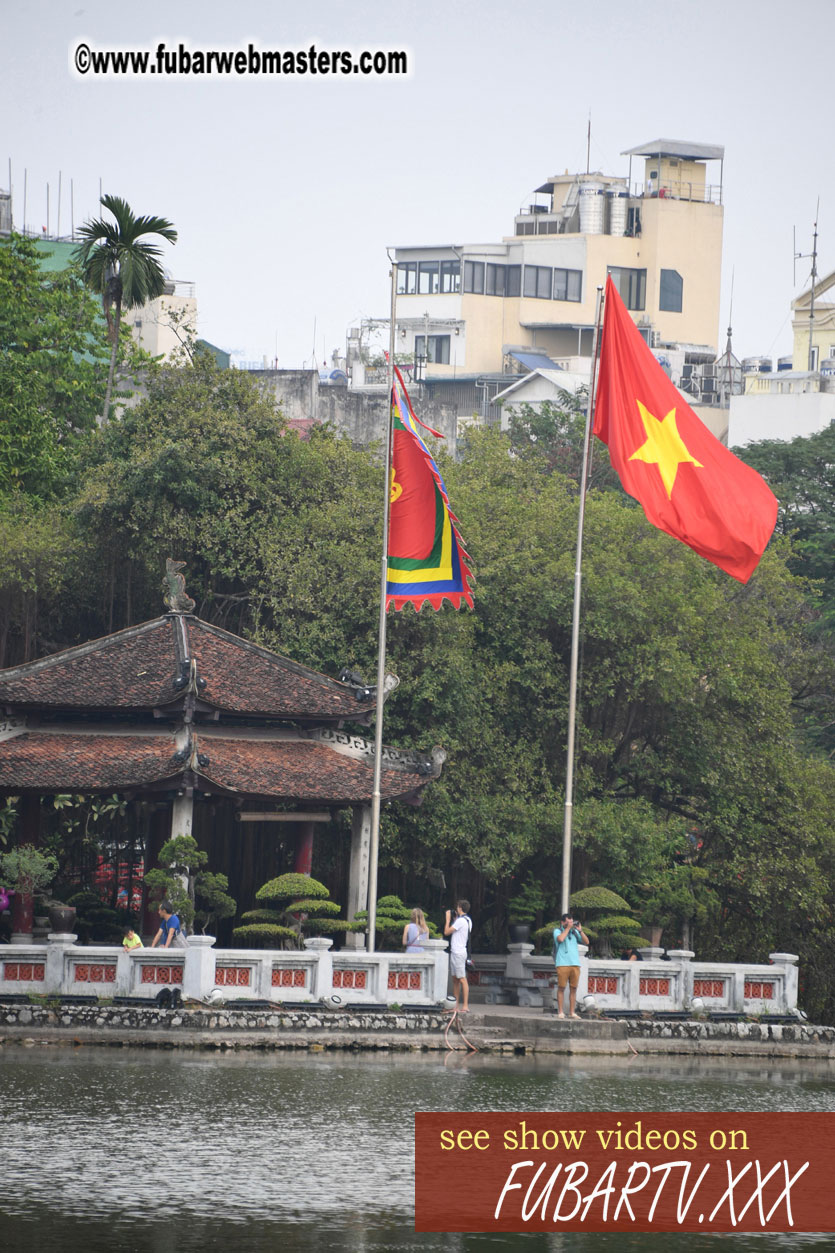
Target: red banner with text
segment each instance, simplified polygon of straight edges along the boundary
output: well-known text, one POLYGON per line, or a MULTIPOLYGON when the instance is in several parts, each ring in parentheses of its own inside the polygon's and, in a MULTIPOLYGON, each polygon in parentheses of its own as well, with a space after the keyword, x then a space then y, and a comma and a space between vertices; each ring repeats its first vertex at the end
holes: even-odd
POLYGON ((822 1113, 776 1114, 681 1113, 419 1113, 415 1115, 415 1230, 452 1232, 527 1231, 835 1232, 835 1115, 822 1113))

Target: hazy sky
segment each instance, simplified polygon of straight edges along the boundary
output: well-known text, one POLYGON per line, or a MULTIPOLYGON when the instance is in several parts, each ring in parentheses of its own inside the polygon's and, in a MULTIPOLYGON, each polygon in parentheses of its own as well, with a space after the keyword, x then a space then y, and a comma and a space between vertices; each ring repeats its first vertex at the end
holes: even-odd
POLYGON ((196 282, 200 335, 229 350, 295 367, 344 346, 346 328, 360 317, 388 313, 387 244, 489 242, 512 232, 513 215, 549 174, 585 168, 587 121, 592 116, 591 167, 626 175, 622 150, 662 136, 725 145, 725 224, 721 337, 728 322, 732 273, 734 346, 739 356, 791 352, 790 300, 809 280, 810 261, 799 261, 793 278, 793 226, 799 251, 808 253, 819 196, 819 275, 835 268, 835 165, 830 132, 835 0, 660 0, 517 4, 494 0, 281 3, 274 0, 146 0, 141 6, 91 0, 31 0, 25 5, 4 1, 0 54, 0 188, 12 177, 16 226, 22 219, 24 169, 27 173, 27 224, 46 224, 46 183, 50 183, 51 227, 55 230, 59 171, 63 175, 61 231, 69 231, 69 180, 73 181, 75 222, 96 214, 99 187, 128 199, 135 212, 168 216, 179 229, 179 243, 165 252, 172 277, 196 282), (80 77, 70 68, 73 51, 82 39, 97 49, 174 47, 182 40, 190 50, 245 47, 248 41, 268 49, 406 49, 410 77, 80 77))

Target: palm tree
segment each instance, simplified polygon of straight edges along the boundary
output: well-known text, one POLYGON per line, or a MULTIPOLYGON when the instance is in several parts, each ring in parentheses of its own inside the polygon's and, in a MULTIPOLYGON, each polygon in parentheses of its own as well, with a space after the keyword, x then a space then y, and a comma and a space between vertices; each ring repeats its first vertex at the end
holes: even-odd
POLYGON ((108 419, 119 341, 122 310, 137 307, 162 294, 164 287, 164 272, 159 260, 161 249, 154 244, 140 239, 144 235, 155 234, 174 244, 177 240, 177 231, 167 219, 156 217, 136 217, 127 202, 120 197, 104 195, 99 202, 115 217, 115 223, 101 218, 85 223, 79 230, 83 242, 76 251, 85 284, 101 296, 112 350, 102 420, 105 424, 108 419))

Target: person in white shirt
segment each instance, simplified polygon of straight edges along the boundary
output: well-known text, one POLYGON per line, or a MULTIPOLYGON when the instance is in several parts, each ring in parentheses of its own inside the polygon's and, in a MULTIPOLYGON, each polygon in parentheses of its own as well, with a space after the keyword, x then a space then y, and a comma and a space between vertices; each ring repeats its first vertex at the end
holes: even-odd
POLYGON ((444 936, 450 936, 450 968, 452 976, 455 1005, 451 1012, 468 1012, 468 1001, 469 989, 466 975, 467 947, 472 926, 472 922, 468 914, 470 903, 466 900, 458 900, 453 920, 453 910, 447 910, 444 931, 444 936))

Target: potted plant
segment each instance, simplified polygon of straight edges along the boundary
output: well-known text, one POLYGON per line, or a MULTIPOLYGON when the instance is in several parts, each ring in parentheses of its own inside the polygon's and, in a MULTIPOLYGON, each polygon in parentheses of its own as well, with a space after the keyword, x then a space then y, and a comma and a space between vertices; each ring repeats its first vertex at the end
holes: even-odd
POLYGON ((14 892, 12 911, 13 938, 20 942, 31 942, 33 925, 35 893, 51 883, 58 869, 56 857, 29 844, 22 844, 0 856, 0 875, 5 885, 14 892))
POLYGON ((534 878, 533 874, 529 872, 518 893, 509 900, 509 938, 511 943, 527 943, 530 939, 531 926, 535 923, 545 906, 546 898, 541 886, 534 878))

